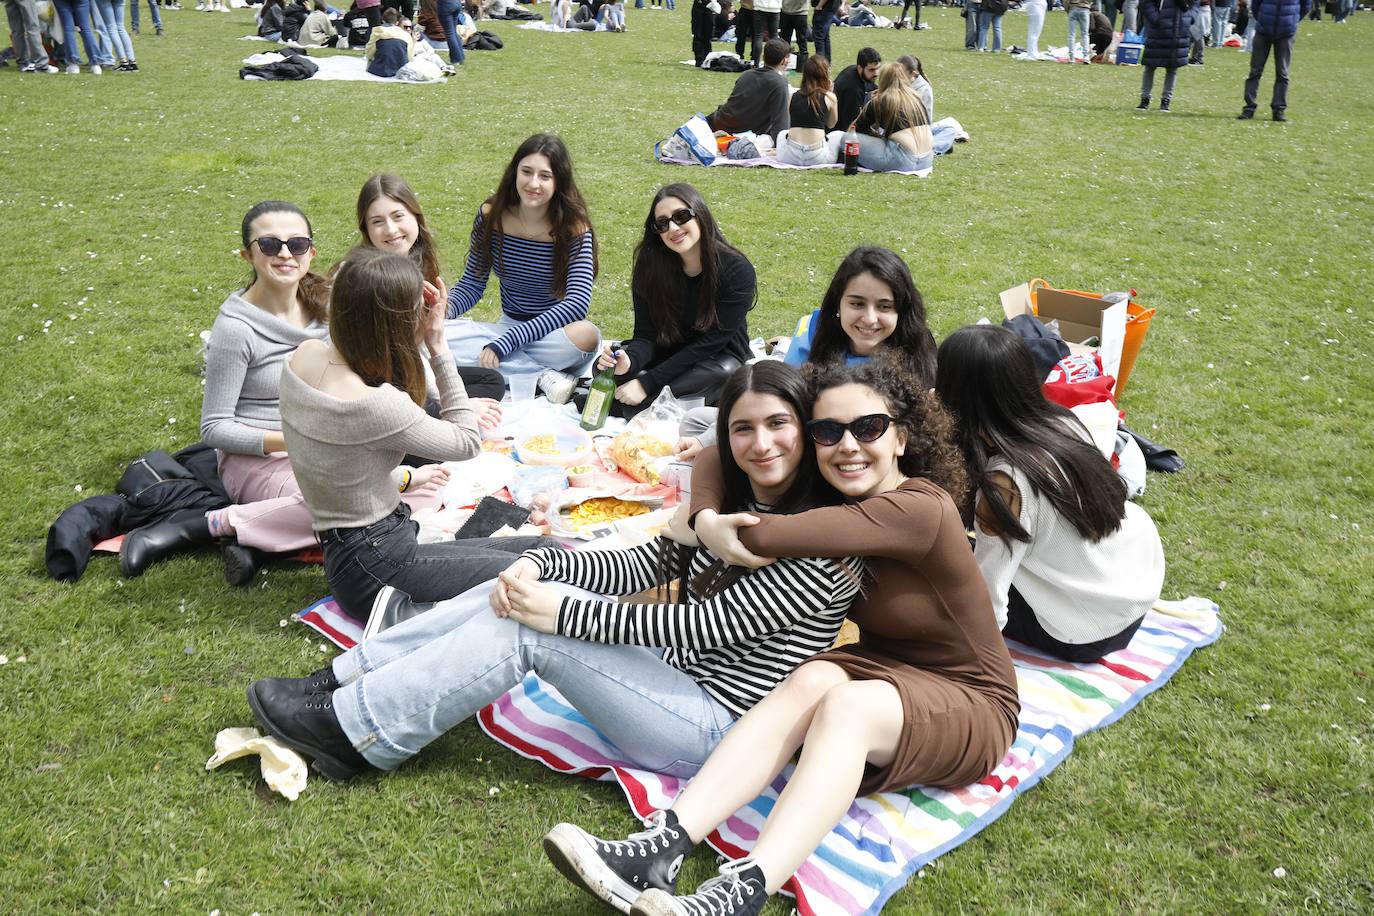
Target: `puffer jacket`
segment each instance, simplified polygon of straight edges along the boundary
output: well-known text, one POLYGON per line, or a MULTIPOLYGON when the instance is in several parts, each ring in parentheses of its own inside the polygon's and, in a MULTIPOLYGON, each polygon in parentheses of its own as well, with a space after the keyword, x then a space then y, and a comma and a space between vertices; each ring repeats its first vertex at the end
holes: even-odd
POLYGON ((1190 40, 1190 32, 1197 13, 1197 0, 1140 0, 1140 11, 1146 24, 1146 38, 1141 61, 1144 66, 1169 69, 1187 66, 1190 40))
POLYGON ((1296 35, 1299 23, 1311 10, 1311 0, 1251 0, 1250 12, 1256 23, 1256 30, 1267 37, 1273 39, 1287 38, 1296 35))

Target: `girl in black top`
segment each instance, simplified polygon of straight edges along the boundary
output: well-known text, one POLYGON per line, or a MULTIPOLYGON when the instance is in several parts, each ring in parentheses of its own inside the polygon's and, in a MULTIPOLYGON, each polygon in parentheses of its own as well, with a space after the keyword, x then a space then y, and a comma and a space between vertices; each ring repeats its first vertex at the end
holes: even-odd
POLYGON ((750 357, 746 315, 756 301, 755 270, 748 259, 725 240, 700 193, 688 183, 674 183, 663 187, 654 197, 635 256, 631 281, 634 316, 634 334, 616 350, 606 345, 597 361, 597 370, 615 366, 617 413, 626 417, 649 405, 666 385, 677 398, 704 398, 709 405, 715 405, 723 379, 750 357))
POLYGON ((802 69, 802 80, 800 88, 792 97, 789 104, 790 129, 779 137, 777 151, 779 161, 795 165, 829 164, 836 161, 842 137, 842 132, 833 130, 837 125, 838 104, 829 73, 829 62, 822 56, 814 55, 806 59, 802 69))

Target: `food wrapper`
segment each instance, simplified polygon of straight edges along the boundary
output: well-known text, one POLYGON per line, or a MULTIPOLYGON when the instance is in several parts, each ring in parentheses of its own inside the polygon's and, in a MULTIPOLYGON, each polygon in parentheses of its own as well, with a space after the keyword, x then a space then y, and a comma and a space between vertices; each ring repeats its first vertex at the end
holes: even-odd
POLYGON ((648 434, 627 430, 614 438, 607 450, 608 456, 620 471, 638 482, 655 484, 659 482, 662 470, 671 460, 674 445, 658 437, 648 434))

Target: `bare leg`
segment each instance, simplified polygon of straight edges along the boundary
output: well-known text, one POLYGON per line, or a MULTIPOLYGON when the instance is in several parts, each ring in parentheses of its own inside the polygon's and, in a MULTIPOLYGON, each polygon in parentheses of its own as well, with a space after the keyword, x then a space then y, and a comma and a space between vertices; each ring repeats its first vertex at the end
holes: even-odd
POLYGON ((600 339, 599 331, 593 323, 584 320, 574 322, 566 326, 564 330, 570 341, 585 353, 593 350, 599 345, 600 339))
POLYGON ((802 665, 732 727, 699 772, 671 806, 680 823, 694 842, 700 842, 709 832, 759 795, 791 758, 807 734, 820 703, 832 689, 849 683, 844 670, 829 662, 815 661, 802 665))
POLYGON ((796 871, 842 817, 857 794, 867 762, 881 767, 892 762, 905 722, 900 696, 890 683, 870 680, 843 683, 829 690, 812 717, 799 763, 769 816, 751 855, 766 877, 767 893, 775 893, 796 871))

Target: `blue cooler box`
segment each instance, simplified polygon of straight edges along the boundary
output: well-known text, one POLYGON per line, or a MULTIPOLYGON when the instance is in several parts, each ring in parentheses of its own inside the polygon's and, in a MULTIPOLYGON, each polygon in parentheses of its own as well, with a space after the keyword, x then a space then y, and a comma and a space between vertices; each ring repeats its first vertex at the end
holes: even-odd
POLYGON ((1139 43, 1126 43, 1124 42, 1118 45, 1116 55, 1116 64, 1121 65, 1138 65, 1140 61, 1143 45, 1139 43))

